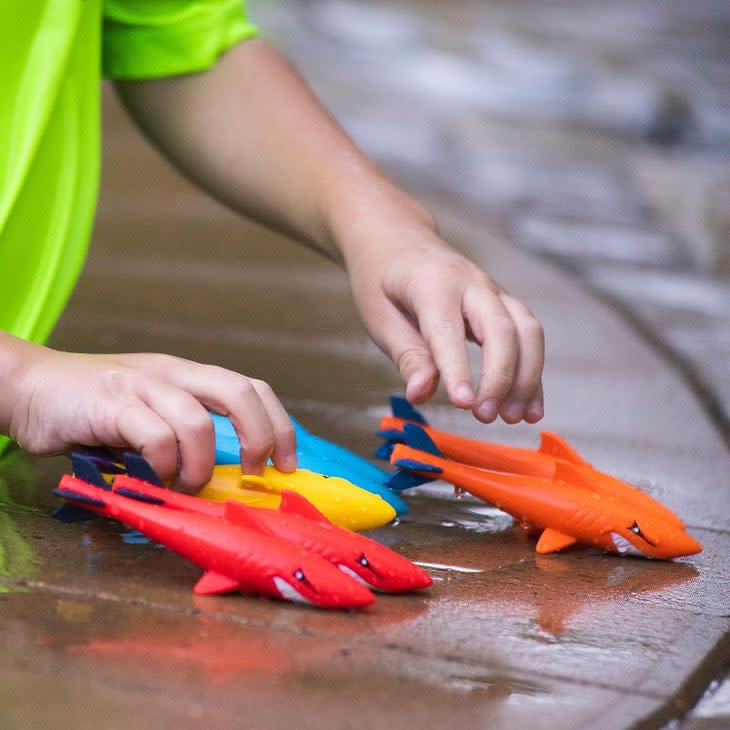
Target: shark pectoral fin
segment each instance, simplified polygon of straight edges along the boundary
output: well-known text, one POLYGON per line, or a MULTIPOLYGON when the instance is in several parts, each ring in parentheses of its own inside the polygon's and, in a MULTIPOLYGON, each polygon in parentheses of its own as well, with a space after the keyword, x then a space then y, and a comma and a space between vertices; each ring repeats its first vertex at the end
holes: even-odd
POLYGON ((281 496, 281 501, 279 507, 280 512, 300 515, 302 517, 321 523, 328 524, 332 524, 311 502, 299 494, 290 490, 283 490, 281 496))
POLYGON ((546 528, 538 541, 536 547, 536 552, 540 554, 545 554, 560 551, 576 543, 577 539, 573 536, 567 535, 551 528, 546 528))
POLYGON ((589 465, 568 442, 559 435, 549 431, 543 431, 541 434, 541 442, 538 451, 545 454, 576 464, 589 465))
POLYGON ((265 534, 272 534, 264 525, 256 516, 254 512, 247 506, 239 502, 232 500, 226 500, 224 507, 225 507, 224 516, 225 520, 234 525, 260 533, 265 534))
POLYGON ((213 571, 207 571, 199 580, 192 591, 197 595, 212 595, 231 592, 239 590, 241 586, 239 582, 229 577, 213 571))

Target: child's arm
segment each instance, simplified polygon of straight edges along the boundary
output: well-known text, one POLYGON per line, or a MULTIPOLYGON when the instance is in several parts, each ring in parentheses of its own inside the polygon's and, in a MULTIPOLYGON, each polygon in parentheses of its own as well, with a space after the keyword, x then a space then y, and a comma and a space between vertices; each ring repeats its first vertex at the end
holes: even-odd
POLYGON ((541 381, 544 352, 542 327, 523 304, 507 294, 496 282, 444 242, 430 213, 393 185, 355 145, 319 103, 293 67, 264 40, 249 40, 234 46, 207 72, 150 81, 118 82, 119 93, 142 128, 185 173, 230 207, 289 233, 345 264, 359 311, 373 338, 395 362, 407 384, 407 397, 415 403, 426 401, 435 391, 440 375, 451 401, 460 408, 472 408, 479 419, 491 423, 499 413, 506 422, 538 421, 544 414, 541 381), (472 338, 482 346, 482 374, 475 394, 466 353, 466 338, 472 338))
POLYGON ((210 477, 215 455, 214 428, 205 408, 229 415, 245 448, 245 469, 260 474, 269 455, 280 469, 291 472, 296 462, 294 429, 282 405, 266 383, 214 366, 203 365, 172 356, 151 354, 89 355, 61 352, 24 341, 0 330, 0 433, 9 434, 31 453, 62 453, 77 444, 130 448, 140 451, 163 478, 176 475, 180 488, 200 488, 210 477))

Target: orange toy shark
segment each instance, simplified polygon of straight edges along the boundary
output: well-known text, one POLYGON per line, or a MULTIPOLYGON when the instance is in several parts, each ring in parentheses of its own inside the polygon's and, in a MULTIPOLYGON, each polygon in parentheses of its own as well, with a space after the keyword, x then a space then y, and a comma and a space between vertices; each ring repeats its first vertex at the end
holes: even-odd
POLYGON ((635 502, 631 503, 583 486, 572 465, 566 462, 557 462, 553 479, 548 479, 503 473, 456 462, 445 458, 425 431, 417 425, 405 424, 404 431, 407 441, 419 448, 396 443, 390 457, 391 462, 401 470, 422 475, 429 479, 441 478, 495 505, 518 520, 543 531, 535 547, 538 553, 556 552, 577 543, 592 545, 608 552, 652 558, 669 559, 701 552, 702 546, 673 520, 664 519, 655 509, 647 509, 635 502))
MULTIPOLYGON (((404 424, 415 423, 426 432, 444 456, 457 462, 496 471, 551 480, 555 476, 557 464, 567 464, 571 469, 571 482, 606 496, 635 506, 643 511, 653 512, 660 519, 684 529, 684 523, 677 515, 637 488, 597 469, 587 462, 559 435, 546 431, 541 432, 541 444, 537 450, 492 443, 451 434, 435 429, 428 425, 422 415, 403 398, 391 396, 391 404, 393 415, 382 418, 378 435, 392 442, 404 442, 404 424)), ((386 443, 378 455, 387 458, 390 446, 386 443)))

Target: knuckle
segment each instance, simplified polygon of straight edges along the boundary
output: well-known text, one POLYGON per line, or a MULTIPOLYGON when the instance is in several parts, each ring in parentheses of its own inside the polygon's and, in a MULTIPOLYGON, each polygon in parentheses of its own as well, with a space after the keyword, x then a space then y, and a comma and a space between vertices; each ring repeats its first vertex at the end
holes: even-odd
POLYGON ((250 379, 240 374, 236 379, 235 384, 233 389, 234 395, 237 399, 248 399, 255 391, 254 387, 250 379))
POLYGON ((409 372, 413 369, 418 367, 422 363, 426 356, 425 350, 420 347, 411 347, 402 351, 398 357, 396 364, 400 372, 409 372))
POLYGON ((517 328, 512 318, 507 315, 500 315, 495 321, 495 326, 498 336, 504 338, 515 339, 517 335, 517 328))
MULTIPOLYGON (((214 428, 212 419, 204 412, 202 413, 197 413, 188 419, 187 426, 191 434, 197 441, 212 437, 214 433, 214 428)), ((201 409, 195 409, 199 411, 201 409)))
POLYGON ((138 382, 137 376, 131 371, 123 368, 112 367, 102 370, 99 379, 100 384, 103 394, 115 396, 125 395, 135 390, 138 382))
POLYGON ((488 382, 492 389, 502 391, 506 391, 510 389, 513 383, 513 377, 512 373, 505 370, 496 370, 489 374, 488 378, 488 382))

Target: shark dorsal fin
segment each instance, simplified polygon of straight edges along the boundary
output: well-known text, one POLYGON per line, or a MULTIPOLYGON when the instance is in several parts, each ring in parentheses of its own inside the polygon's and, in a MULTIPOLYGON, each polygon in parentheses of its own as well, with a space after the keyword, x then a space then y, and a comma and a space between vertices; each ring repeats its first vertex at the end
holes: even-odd
POLYGON ((536 553, 543 554, 557 552, 569 547, 577 542, 577 538, 560 532, 551 528, 546 528, 538 541, 536 547, 536 553))
POLYGON ((399 396, 392 395, 390 398, 391 410, 394 417, 399 418, 416 423, 427 424, 426 420, 410 403, 407 399, 399 396))
POLYGON ((538 451, 571 463, 586 465, 588 464, 568 442, 560 436, 550 431, 543 431, 541 434, 541 442, 538 451))
POLYGON ((581 466, 563 461, 556 462, 553 478, 573 485, 589 489, 594 492, 593 482, 585 473, 581 466))
POLYGON ((326 524, 332 524, 312 503, 301 495, 291 490, 283 490, 281 496, 281 501, 279 507, 279 511, 283 513, 295 514, 310 520, 326 524))
POLYGON ((196 595, 212 595, 231 592, 239 590, 241 586, 239 582, 229 577, 213 571, 207 571, 199 580, 196 584, 193 590, 196 595))
POLYGON ((239 527, 257 532, 263 534, 270 534, 270 532, 258 518, 252 509, 241 503, 233 500, 226 500, 224 515, 225 520, 239 527))

